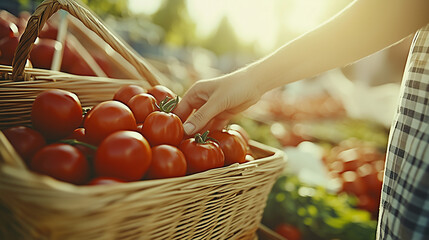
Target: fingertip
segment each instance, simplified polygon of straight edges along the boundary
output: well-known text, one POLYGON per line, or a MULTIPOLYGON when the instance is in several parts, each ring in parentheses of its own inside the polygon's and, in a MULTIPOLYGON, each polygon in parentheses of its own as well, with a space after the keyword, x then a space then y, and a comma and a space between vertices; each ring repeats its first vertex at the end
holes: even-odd
POLYGON ((195 129, 195 125, 193 123, 187 122, 185 123, 184 123, 183 127, 186 135, 191 135, 193 134, 195 129))

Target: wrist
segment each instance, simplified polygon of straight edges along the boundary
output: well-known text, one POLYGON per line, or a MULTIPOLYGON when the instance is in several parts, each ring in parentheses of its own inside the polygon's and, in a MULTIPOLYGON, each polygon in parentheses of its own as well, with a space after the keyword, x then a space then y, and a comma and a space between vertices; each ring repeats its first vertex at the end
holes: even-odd
POLYGON ((235 85, 250 90, 255 94, 258 96, 262 96, 268 89, 264 86, 263 81, 264 83, 264 78, 263 74, 260 73, 257 68, 255 68, 256 63, 252 63, 252 64, 242 68, 232 73, 230 77, 233 79, 235 85))
POLYGON ((267 64, 266 60, 262 59, 249 65, 237 72, 237 75, 241 75, 237 79, 245 79, 247 85, 252 88, 259 93, 260 97, 266 92, 279 86, 283 84, 279 83, 280 75, 282 71, 272 69, 273 66, 267 64))

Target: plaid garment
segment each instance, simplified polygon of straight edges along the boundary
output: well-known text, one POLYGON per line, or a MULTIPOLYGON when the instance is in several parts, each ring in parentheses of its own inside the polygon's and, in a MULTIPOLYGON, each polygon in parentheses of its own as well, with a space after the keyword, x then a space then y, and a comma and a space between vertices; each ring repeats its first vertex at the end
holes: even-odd
POLYGON ((401 239, 406 240, 429 239, 429 24, 417 32, 411 46, 402 82, 399 104, 396 115, 391 127, 389 140, 381 199, 377 235, 377 239, 401 239))

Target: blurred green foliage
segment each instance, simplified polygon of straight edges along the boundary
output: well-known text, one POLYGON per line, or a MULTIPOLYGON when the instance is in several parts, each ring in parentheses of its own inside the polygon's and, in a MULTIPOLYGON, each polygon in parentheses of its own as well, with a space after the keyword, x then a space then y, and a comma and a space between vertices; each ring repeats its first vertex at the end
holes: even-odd
POLYGON ((201 45, 206 48, 211 50, 215 53, 219 55, 230 53, 240 53, 255 54, 256 52, 254 48, 253 49, 253 44, 245 44, 239 40, 228 18, 227 17, 223 17, 214 33, 206 39, 202 41, 201 45))
POLYGON ((80 0, 85 4, 97 14, 102 17, 103 17, 107 15, 111 15, 120 17, 124 17, 129 15, 128 6, 128 1, 126 0, 119 0, 121 1, 115 0, 80 0))
POLYGON ((366 144, 370 144, 382 152, 386 151, 389 130, 382 125, 369 120, 345 118, 333 119, 321 121, 315 121, 299 124, 301 129, 308 135, 309 135, 315 139, 320 143, 327 143, 335 145, 345 140, 351 140, 353 139, 365 142, 366 144))
POLYGON ((196 43, 195 31, 195 24, 190 17, 186 7, 186 3, 185 0, 177 0, 173 1, 164 1, 158 11, 151 16, 152 22, 157 25, 164 29, 165 33, 164 37, 163 42, 173 46, 183 46, 192 45, 196 43))
POLYGON ((158 11, 151 16, 152 22, 163 28, 165 32, 164 43, 171 46, 200 46, 210 50, 219 55, 231 53, 255 53, 254 49, 252 44, 245 45, 238 39, 232 26, 227 17, 225 17, 221 20, 216 30, 209 36, 205 39, 198 38, 196 32, 196 25, 197 23, 192 20, 187 9, 186 1, 182 0, 168 1, 164 0, 158 11))
POLYGON ((369 212, 362 210, 356 208, 356 198, 346 194, 342 194, 338 195, 327 192, 325 188, 318 186, 310 186, 299 181, 298 177, 291 175, 283 175, 276 182, 268 198, 266 207, 264 211, 262 222, 269 227, 274 229, 278 223, 287 223, 296 226, 301 232, 304 239, 316 240, 321 239, 362 240, 375 239, 376 227, 376 221, 372 220, 369 212))

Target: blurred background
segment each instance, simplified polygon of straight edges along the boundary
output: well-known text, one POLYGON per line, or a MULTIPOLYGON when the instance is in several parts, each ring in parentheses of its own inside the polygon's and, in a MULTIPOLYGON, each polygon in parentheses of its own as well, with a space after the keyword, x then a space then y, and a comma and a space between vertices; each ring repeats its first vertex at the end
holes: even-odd
MULTIPOLYGON (((288 239, 372 239, 375 234, 388 134, 398 96, 399 88, 412 37, 411 35, 397 44, 349 65, 270 91, 256 104, 232 121, 245 129, 252 139, 284 150, 288 160, 286 171, 274 187, 267 203, 263 223, 288 239)), ((349 0, 183 0, 82 0, 110 29, 165 76, 168 80, 165 84, 181 96, 194 81, 224 74, 244 66, 272 52, 282 45, 326 21, 353 1, 349 0)), ((63 57, 63 64, 59 70, 75 74, 103 76, 114 78, 133 78, 137 75, 129 65, 100 39, 83 26, 80 22, 61 11, 52 17, 39 36, 40 43, 46 38, 59 42, 58 28, 67 27, 66 44, 79 57, 85 56, 81 62, 87 65, 65 66, 67 61, 63 57)), ((19 0, 3 0, 0 4, 0 18, 13 18, 21 34, 30 15, 41 1, 19 0)), ((40 56, 34 56, 33 67, 52 68, 51 60, 46 64, 39 63, 40 56)), ((1 64, 5 64, 5 50, 0 57, 1 64)))
MULTIPOLYGON (((116 1, 88 0, 83 0, 115 33, 119 35, 144 57, 155 60, 166 61, 178 61, 183 64, 192 66, 202 78, 215 74, 219 74, 232 71, 270 53, 287 42, 308 31, 327 20, 349 4, 352 0, 269 0, 265 1, 255 0, 246 1, 242 0, 229 1, 225 0, 214 1, 206 0, 120 0, 116 1)), ((352 80, 371 79, 371 85, 389 82, 399 82, 408 50, 409 40, 404 43, 364 60, 363 63, 345 67, 342 71, 352 80), (361 72, 360 67, 366 69, 361 72)), ((41 1, 23 0, 8 0, 0 2, 0 7, 18 16, 23 11, 33 12, 41 1)))

